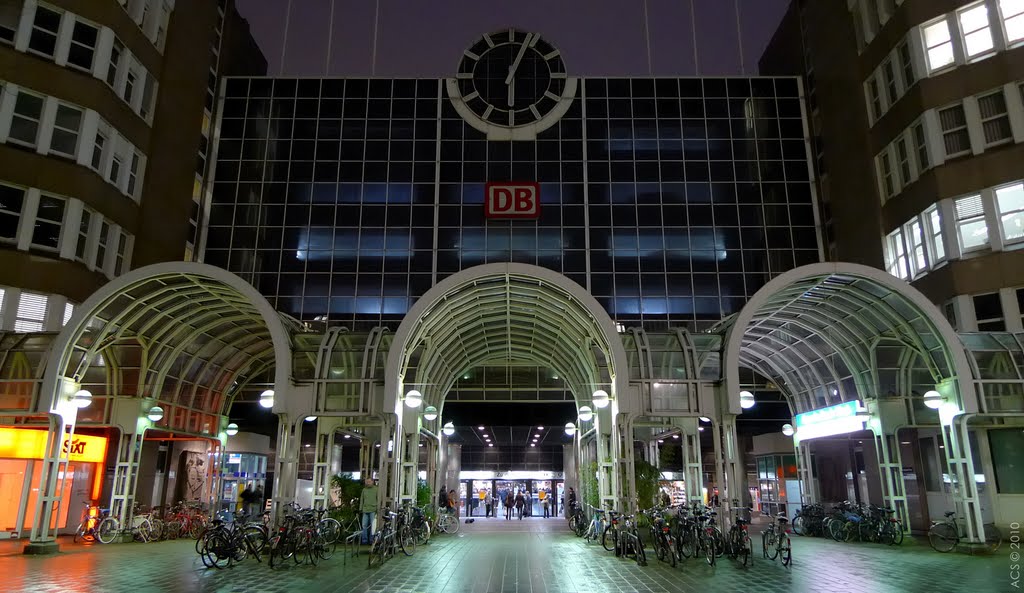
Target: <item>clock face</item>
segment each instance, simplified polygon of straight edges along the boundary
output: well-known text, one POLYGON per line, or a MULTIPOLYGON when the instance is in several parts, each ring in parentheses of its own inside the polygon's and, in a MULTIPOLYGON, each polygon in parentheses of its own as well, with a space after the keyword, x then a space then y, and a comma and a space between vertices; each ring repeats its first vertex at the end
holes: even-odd
POLYGON ((457 93, 468 109, 477 117, 490 124, 512 128, 529 125, 540 121, 561 103, 573 97, 567 91, 568 78, 559 52, 536 33, 508 30, 487 35, 465 52, 456 77, 457 93))

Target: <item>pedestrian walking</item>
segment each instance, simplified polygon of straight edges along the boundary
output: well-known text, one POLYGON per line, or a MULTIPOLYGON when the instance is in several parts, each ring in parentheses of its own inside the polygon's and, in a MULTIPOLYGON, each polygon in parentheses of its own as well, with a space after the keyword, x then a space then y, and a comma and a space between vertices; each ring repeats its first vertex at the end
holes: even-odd
POLYGON ((527 490, 524 495, 524 513, 526 517, 532 517, 533 503, 533 497, 531 492, 527 490))
POLYGON ((506 520, 511 520, 512 516, 512 512, 514 505, 514 498, 510 489, 506 494, 504 502, 505 508, 506 520))
POLYGON ((525 498, 522 491, 518 491, 516 496, 514 500, 515 504, 515 507, 517 511, 518 519, 522 521, 525 504, 525 498))
POLYGON ((485 517, 491 517, 493 508, 493 497, 490 491, 487 489, 485 499, 485 513, 486 511, 485 517))
POLYGON ((451 488, 448 495, 448 506, 451 512, 453 512, 456 518, 458 518, 460 514, 459 511, 459 500, 455 490, 451 488))
MULTIPOLYGON (((543 510, 543 518, 550 518, 549 511, 549 502, 550 502, 548 497, 543 497, 541 502, 543 510)), ((545 493, 541 492, 542 496, 545 493)))

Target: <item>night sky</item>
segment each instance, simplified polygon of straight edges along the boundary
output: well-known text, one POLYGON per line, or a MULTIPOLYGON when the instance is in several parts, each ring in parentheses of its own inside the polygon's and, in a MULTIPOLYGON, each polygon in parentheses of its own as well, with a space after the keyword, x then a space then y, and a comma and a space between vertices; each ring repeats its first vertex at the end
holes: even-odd
MULTIPOLYGON (((513 2, 454 0, 380 0, 376 68, 373 58, 375 0, 236 0, 239 11, 249 20, 254 35, 269 63, 269 75, 312 76, 451 77, 462 52, 484 33, 510 26, 539 33, 561 50, 570 74, 590 76, 648 75, 647 45, 644 38, 644 2, 640 0, 517 0, 513 2)), ((758 59, 790 0, 647 0, 651 51, 651 72, 656 75, 756 75, 758 59), (737 35, 737 4, 742 35, 737 35), (694 28, 698 58, 694 59, 694 28), (692 26, 691 1, 696 23, 692 26)))

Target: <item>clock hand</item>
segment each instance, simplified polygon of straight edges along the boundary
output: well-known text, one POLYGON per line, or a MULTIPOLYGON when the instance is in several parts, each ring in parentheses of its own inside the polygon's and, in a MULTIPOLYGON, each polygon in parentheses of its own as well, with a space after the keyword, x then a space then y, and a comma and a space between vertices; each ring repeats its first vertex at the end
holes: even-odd
POLYGON ((520 63, 524 56, 527 49, 531 42, 533 37, 533 33, 528 33, 526 38, 521 47, 513 63, 509 68, 509 72, 505 80, 505 84, 507 85, 511 84, 515 73, 520 63))

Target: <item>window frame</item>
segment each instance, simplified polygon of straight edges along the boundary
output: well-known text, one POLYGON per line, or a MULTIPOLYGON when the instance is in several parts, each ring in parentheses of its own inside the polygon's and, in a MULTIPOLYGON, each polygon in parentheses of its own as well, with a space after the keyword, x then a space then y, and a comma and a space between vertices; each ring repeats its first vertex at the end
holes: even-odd
POLYGON ((1002 88, 976 96, 974 100, 978 103, 979 124, 985 148, 995 147, 1000 145, 1014 142, 1013 132, 1009 114, 1009 106, 1002 88), (1005 120, 1006 124, 1007 136, 991 141, 987 137, 985 124, 989 122, 995 122, 1001 119, 1005 120), (982 112, 982 100, 991 98, 992 97, 999 97, 1002 103, 1002 113, 986 117, 982 112))
POLYGON ((949 160, 972 154, 969 125, 967 114, 962 101, 936 109, 936 113, 939 125, 939 131, 942 141, 945 160, 949 160), (959 152, 954 153, 950 153, 946 138, 950 135, 963 132, 967 140, 965 149, 959 152), (956 127, 947 130, 944 126, 942 113, 958 108, 964 122, 956 127))
POLYGON ((965 60, 971 62, 985 57, 997 51, 995 40, 992 30, 992 24, 987 4, 984 0, 976 3, 958 8, 955 12, 955 19, 958 32, 960 36, 961 45, 965 60), (966 30, 962 17, 966 14, 980 9, 984 12, 985 20, 985 25, 970 31, 966 30), (979 33, 983 31, 987 32, 988 37, 989 47, 971 54, 969 49, 968 37, 979 33))
POLYGON ((938 204, 934 204, 922 213, 924 232, 926 233, 930 260, 931 260, 933 269, 942 263, 946 261, 948 255, 944 241, 944 231, 942 223, 942 212, 938 204))
POLYGON ((1007 0, 998 0, 996 8, 998 12, 1000 25, 1002 28, 1003 38, 1008 49, 1014 47, 1024 42, 1024 2, 1020 2, 1020 12, 1014 13, 1008 16, 1005 13, 1003 4, 1007 0), (1007 23, 1011 20, 1019 24, 1020 30, 1020 36, 1011 39, 1007 23))
POLYGON ((30 148, 35 149, 39 146, 39 141, 42 128, 42 122, 46 109, 47 96, 27 91, 23 88, 19 88, 14 99, 11 124, 7 142, 30 148), (15 119, 19 119, 35 123, 35 137, 31 143, 13 135, 15 119), (18 112, 18 105, 23 96, 30 97, 39 101, 39 111, 36 119, 18 112))
POLYGON ((929 76, 956 66, 956 53, 949 21, 945 14, 938 18, 920 25, 921 37, 926 66, 929 76), (944 28, 947 36, 945 40, 933 45, 929 45, 928 36, 928 31, 941 24, 944 28), (932 59, 932 52, 939 48, 948 45, 950 60, 940 65, 934 65, 932 59))
POLYGON ((37 4, 29 31, 29 37, 25 52, 44 57, 50 60, 54 60, 57 54, 57 50, 60 40, 60 24, 63 19, 64 11, 45 5, 37 4), (36 38, 37 31, 43 35, 52 36, 53 46, 52 53, 46 53, 38 49, 31 47, 36 38), (38 25, 38 18, 41 10, 57 15, 57 29, 53 31, 44 28, 38 25))
POLYGON ((14 9, 15 13, 13 28, 7 26, 3 26, 3 30, 10 31, 10 40, 5 37, 0 37, 0 43, 7 43, 11 45, 14 45, 17 39, 21 18, 23 12, 24 6, 23 0, 10 0, 10 7, 14 9))
POLYGON ((19 230, 22 218, 24 215, 29 192, 28 188, 8 183, 0 183, 3 188, 12 189, 21 192, 21 201, 20 206, 17 212, 11 210, 0 208, 0 216, 13 217, 15 222, 14 227, 15 231, 13 237, 7 238, 0 236, 0 242, 8 244, 17 244, 19 237, 19 230))
POLYGON ((71 104, 57 101, 55 110, 50 140, 47 153, 74 159, 76 158, 81 144, 81 131, 85 116, 85 109, 79 107, 71 104), (78 112, 78 129, 73 130, 69 128, 62 127, 57 124, 58 119, 56 115, 61 109, 66 109, 78 112), (55 149, 54 144, 54 135, 61 133, 74 136, 74 145, 70 153, 55 149))
POLYGON ((1003 204, 1000 195, 1000 190, 1008 190, 1012 188, 1019 187, 1022 195, 1024 195, 1024 181, 1019 181, 1014 183, 1004 184, 993 188, 994 202, 999 229, 1004 246, 1024 242, 1024 229, 1022 229, 1021 234, 1013 238, 1008 237, 1004 219, 1017 214, 1023 222, 1024 220, 1024 199, 1022 199, 1020 206, 1014 209, 1004 210, 1003 204))
MULTIPOLYGON (((46 323, 47 311, 49 307, 49 295, 26 291, 22 290, 19 296, 18 303, 15 311, 13 331, 16 333, 26 333, 46 331, 46 323), (26 297, 41 300, 41 318, 37 319, 28 316, 25 310, 26 297), (32 324, 29 328, 23 324, 32 324)), ((39 309, 37 305, 34 309, 39 309)))
POLYGON ((984 207, 984 199, 980 191, 979 193, 960 197, 953 199, 956 232, 961 254, 963 254, 990 249, 991 245, 991 235, 985 214, 984 207), (967 225, 973 224, 980 220, 986 229, 986 237, 984 242, 979 244, 968 247, 964 240, 963 228, 967 225), (976 199, 981 205, 981 213, 971 215, 962 218, 959 211, 958 204, 962 201, 976 199))
POLYGON ((897 278, 904 280, 909 280, 909 263, 907 259, 906 250, 903 233, 903 228, 902 226, 885 236, 886 271, 897 278))
POLYGON ((85 20, 75 14, 75 18, 70 28, 68 56, 66 62, 67 66, 91 74, 96 61, 97 53, 97 48, 100 36, 101 27, 85 20), (95 38, 94 43, 91 47, 74 39, 76 31, 79 26, 86 27, 95 30, 95 38), (87 48, 90 52, 89 66, 82 66, 71 61, 72 52, 76 46, 82 48, 87 48))
POLYGON ((38 250, 53 253, 59 253, 64 238, 70 203, 68 199, 64 197, 48 193, 40 193, 32 220, 31 233, 29 240, 30 247, 38 250), (57 245, 53 247, 36 242, 36 234, 38 227, 41 223, 49 225, 57 225, 58 229, 57 238, 57 245), (57 221, 47 218, 40 218, 40 207, 44 199, 52 199, 62 202, 61 219, 57 221))

